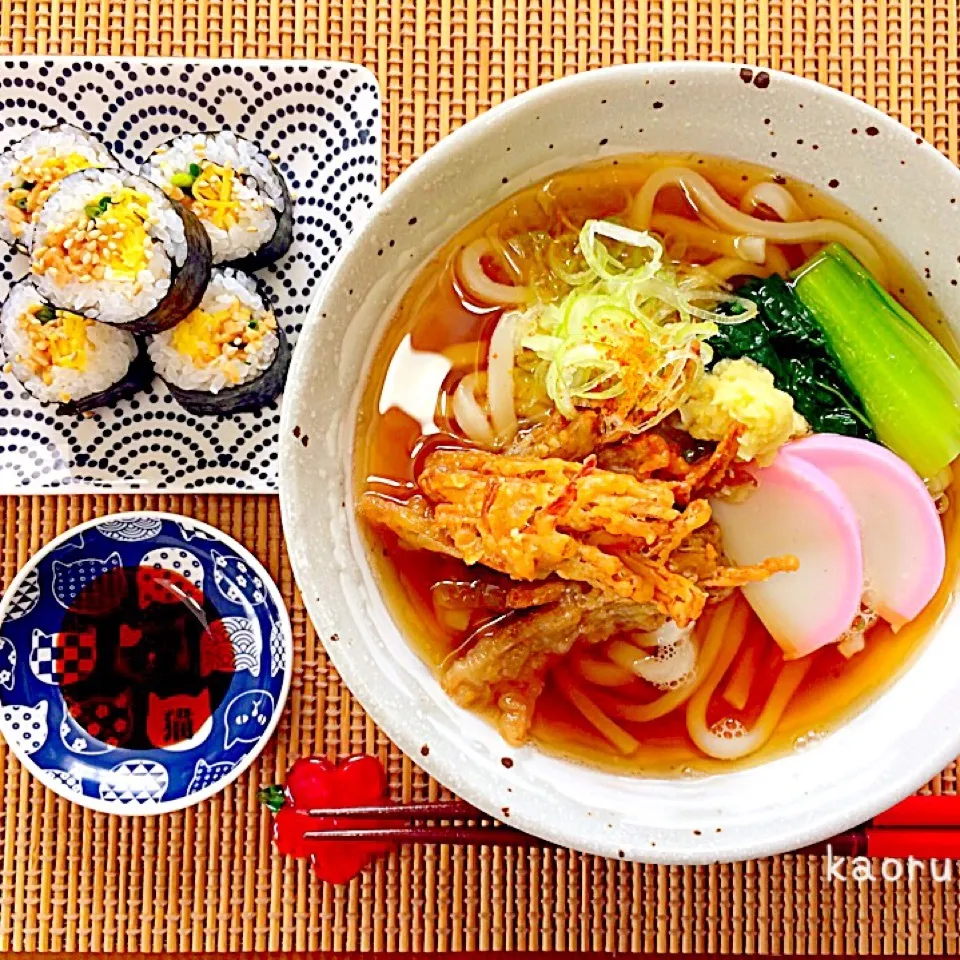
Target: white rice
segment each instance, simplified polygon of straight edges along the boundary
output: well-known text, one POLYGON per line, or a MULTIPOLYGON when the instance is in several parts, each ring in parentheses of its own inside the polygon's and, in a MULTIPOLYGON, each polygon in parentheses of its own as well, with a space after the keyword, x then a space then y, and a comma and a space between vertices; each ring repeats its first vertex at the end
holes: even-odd
POLYGON ((279 215, 283 211, 284 199, 282 184, 269 159, 251 142, 225 130, 213 135, 199 133, 182 135, 157 150, 142 166, 141 174, 169 194, 176 194, 170 179, 176 174, 186 172, 191 164, 207 160, 218 165, 230 167, 242 178, 234 181, 233 194, 241 203, 238 224, 226 231, 205 219, 201 220, 211 240, 213 263, 221 263, 240 259, 254 253, 270 240, 276 231, 279 215))
MULTIPOLYGON (((25 164, 33 165, 44 160, 78 153, 88 160, 90 167, 114 168, 118 165, 109 152, 95 137, 76 127, 66 124, 62 124, 57 127, 35 130, 0 154, 0 189, 4 194, 17 187, 23 182, 20 167, 25 164)), ((6 214, 0 217, 0 239, 10 244, 19 243, 29 248, 31 224, 27 224, 19 235, 6 214)))
POLYGON ((150 218, 146 223, 147 234, 154 241, 147 266, 134 278, 106 276, 101 280, 82 281, 78 278, 59 284, 51 274, 33 274, 41 295, 63 309, 73 310, 108 323, 126 323, 147 315, 169 292, 174 268, 184 265, 188 250, 182 220, 167 197, 152 184, 142 178, 119 171, 86 171, 68 177, 43 206, 34 226, 33 249, 41 246, 51 231, 67 227, 83 216, 87 205, 105 195, 117 192, 125 186, 151 196, 150 218))
POLYGON ((86 370, 80 370, 56 366, 52 368, 52 381, 48 384, 33 372, 27 360, 32 349, 30 338, 20 322, 23 315, 45 302, 28 279, 19 283, 11 291, 0 313, 1 342, 5 360, 10 366, 10 371, 32 396, 45 403, 61 403, 70 400, 77 401, 106 390, 123 379, 138 353, 137 342, 131 333, 107 325, 92 323, 87 329, 88 344, 86 370))
MULTIPOLYGON (((271 366, 279 347, 279 335, 275 332, 266 333, 248 364, 235 357, 220 356, 214 363, 198 367, 190 357, 180 353, 173 345, 174 327, 149 338, 148 352, 160 377, 170 384, 181 389, 216 394, 225 389, 247 383, 258 378, 271 366)), ((203 311, 214 312, 238 301, 252 310, 257 318, 264 318, 270 311, 257 292, 255 281, 250 277, 229 268, 219 268, 214 270, 200 307, 203 311)))

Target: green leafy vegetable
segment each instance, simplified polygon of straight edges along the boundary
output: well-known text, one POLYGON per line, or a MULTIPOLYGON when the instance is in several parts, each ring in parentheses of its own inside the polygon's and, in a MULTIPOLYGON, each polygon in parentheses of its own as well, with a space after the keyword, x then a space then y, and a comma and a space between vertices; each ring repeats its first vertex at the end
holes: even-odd
POLYGON ((200 165, 194 162, 190 164, 188 169, 190 175, 195 179, 201 175, 201 169, 200 165))
POLYGON ((846 249, 833 244, 802 267, 796 279, 796 293, 824 332, 831 353, 838 358, 861 399, 880 440, 905 460, 924 478, 934 477, 960 454, 960 369, 940 344, 899 304, 876 281, 846 249))
POLYGON ((856 391, 846 376, 843 367, 829 349, 824 331, 781 276, 773 276, 764 280, 748 281, 737 293, 755 302, 758 308, 757 318, 738 324, 723 325, 709 341, 716 359, 748 357, 770 370, 778 388, 793 396, 795 408, 807 421, 815 432, 829 432, 873 440, 874 433, 856 391))

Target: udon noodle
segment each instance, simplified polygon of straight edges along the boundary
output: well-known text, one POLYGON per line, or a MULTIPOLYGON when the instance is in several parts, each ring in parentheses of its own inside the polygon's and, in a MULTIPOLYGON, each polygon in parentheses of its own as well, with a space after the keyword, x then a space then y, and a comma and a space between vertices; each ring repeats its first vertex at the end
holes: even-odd
MULTIPOLYGON (((807 185, 754 166, 699 156, 625 157, 556 176, 503 202, 451 240, 423 267, 385 330, 363 390, 356 453, 359 515, 392 613, 457 703, 488 716, 512 745, 532 741, 553 752, 640 774, 707 770, 809 744, 870 700, 906 665, 948 600, 957 561, 956 512, 950 504, 951 464, 924 478, 939 505, 947 548, 946 573, 924 611, 894 631, 865 585, 860 613, 826 643, 800 655, 773 632, 755 589, 802 572, 802 562, 788 552, 733 562, 718 511, 722 504, 747 502, 783 447, 812 432, 875 438, 871 411, 846 375, 808 395, 786 376, 776 355, 743 345, 771 308, 773 283, 838 245, 929 329, 938 329, 932 301, 890 246, 850 211, 807 185), (740 417, 735 406, 747 392, 754 406, 740 417)), ((790 360, 797 369, 826 371, 835 354, 822 361, 790 360)))

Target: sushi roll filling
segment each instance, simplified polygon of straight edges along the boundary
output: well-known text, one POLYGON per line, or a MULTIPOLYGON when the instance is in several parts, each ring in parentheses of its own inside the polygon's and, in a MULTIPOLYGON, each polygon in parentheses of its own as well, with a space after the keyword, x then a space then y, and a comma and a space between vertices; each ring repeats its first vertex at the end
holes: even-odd
POLYGON ((2 311, 2 342, 7 372, 11 372, 29 392, 43 402, 67 404, 105 391, 125 377, 139 352, 135 339, 130 333, 109 327, 68 311, 58 309, 44 302, 29 282, 22 282, 14 287, 2 311))
POLYGON ((211 311, 198 308, 173 329, 170 339, 174 349, 191 360, 196 367, 217 367, 229 384, 234 385, 243 381, 252 357, 262 349, 264 339, 276 331, 277 323, 271 312, 258 312, 234 299, 221 308, 211 311))
POLYGON ((29 157, 15 165, 10 178, 3 183, 2 188, 6 195, 5 214, 13 234, 19 237, 32 219, 34 213, 42 204, 59 181, 72 173, 89 168, 93 163, 88 157, 76 152, 60 155, 46 151, 29 157))
POLYGON ((185 390, 198 389, 213 393, 244 384, 260 376, 271 364, 279 347, 278 324, 275 316, 263 303, 251 279, 228 270, 215 271, 208 291, 200 305, 175 327, 152 338, 149 351, 159 374, 171 384, 185 390))
MULTIPOLYGON (((87 367, 90 344, 87 332, 92 322, 79 315, 56 309, 46 304, 40 303, 32 306, 20 315, 19 324, 30 348, 27 352, 16 356, 15 361, 24 365, 47 386, 53 383, 54 375, 57 367, 84 372, 87 367)), ((65 402, 70 397, 61 397, 65 402)))
POLYGON ((214 263, 236 262, 254 254, 274 237, 286 207, 285 188, 270 160, 251 143, 227 131, 212 135, 186 135, 158 148, 141 169, 141 173, 165 192, 169 198, 185 206, 198 217, 210 237, 214 263))
POLYGON ((66 284, 73 280, 82 283, 105 280, 126 280, 134 282, 134 293, 141 292, 138 279, 142 271, 149 269, 155 243, 147 230, 158 222, 151 211, 152 197, 127 186, 110 193, 105 193, 89 202, 78 217, 62 226, 51 230, 34 250, 32 268, 35 273, 50 276, 56 284, 66 284))
POLYGON ((0 240, 24 248, 28 247, 30 231, 36 215, 64 178, 84 170, 114 167, 116 163, 104 146, 91 135, 67 123, 33 131, 0 153, 0 240))
MULTIPOLYGON (((267 209, 267 204, 257 190, 248 185, 244 177, 229 166, 205 161, 199 164, 191 164, 187 172, 173 175, 169 195, 191 209, 200 220, 223 231, 228 231, 242 224, 245 210, 258 214, 267 209), (193 170, 199 171, 194 177, 193 170)), ((256 232, 256 228, 250 225, 249 232, 256 232)))
POLYGON ((199 219, 225 231, 232 229, 241 223, 244 204, 251 210, 262 211, 266 206, 262 198, 244 182, 243 177, 230 166, 205 161, 201 163, 191 163, 186 172, 175 174, 171 179, 171 197, 191 209, 199 219))

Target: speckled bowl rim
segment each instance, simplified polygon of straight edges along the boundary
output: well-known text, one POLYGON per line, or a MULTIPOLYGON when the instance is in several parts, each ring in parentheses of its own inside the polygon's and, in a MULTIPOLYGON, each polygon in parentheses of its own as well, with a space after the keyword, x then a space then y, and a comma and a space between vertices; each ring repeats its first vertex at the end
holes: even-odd
POLYGON ((243 756, 227 774, 209 786, 175 799, 158 801, 147 806, 137 807, 72 792, 24 752, 18 740, 6 736, 6 722, 0 716, 0 729, 9 748, 25 768, 45 786, 68 801, 95 811, 125 817, 155 816, 182 810, 202 802, 221 792, 246 772, 267 746, 279 723, 289 694, 294 666, 292 632, 288 611, 278 587, 270 574, 253 554, 233 537, 208 523, 183 514, 156 510, 135 510, 100 516, 70 527, 34 553, 18 572, 0 599, 0 627, 5 621, 9 607, 25 580, 44 558, 86 530, 93 529, 105 523, 137 519, 155 519, 185 522, 208 535, 209 539, 228 547, 260 577, 275 606, 283 637, 285 664, 281 687, 272 716, 258 739, 249 745, 243 756))
MULTIPOLYGON (((911 748, 890 761, 870 768, 871 781, 855 784, 845 792, 841 806, 831 807, 831 794, 819 795, 792 819, 770 813, 762 823, 736 823, 729 833, 706 836, 706 831, 668 828, 605 833, 597 815, 592 822, 565 820, 562 812, 542 808, 544 796, 525 796, 515 763, 506 761, 534 748, 513 750, 503 745, 504 766, 473 770, 452 747, 423 749, 427 728, 415 711, 387 710, 380 701, 382 678, 370 678, 362 668, 362 655, 354 655, 349 644, 325 643, 325 649, 344 681, 380 728, 426 772, 492 816, 501 817, 505 789, 513 794, 509 824, 547 840, 589 853, 642 862, 666 864, 704 864, 761 857, 798 849, 858 825, 918 789, 960 753, 960 724, 934 712, 929 732, 914 727, 911 748)), ((323 349, 322 335, 328 311, 334 311, 340 276, 364 250, 373 256, 377 222, 390 217, 407 195, 418 190, 470 148, 480 148, 511 115, 561 102, 573 86, 600 88, 615 81, 642 81, 697 77, 704 83, 736 70, 745 85, 786 87, 799 95, 814 93, 843 111, 854 112, 860 123, 904 143, 924 144, 914 133, 877 109, 843 93, 804 78, 743 64, 693 62, 630 65, 606 68, 555 81, 500 104, 440 141, 389 186, 365 223, 345 246, 316 296, 292 362, 281 424, 280 499, 291 564, 309 614, 323 636, 320 625, 331 625, 325 601, 309 570, 314 547, 296 526, 301 510, 310 508, 308 491, 301 489, 295 477, 301 435, 298 417, 310 350, 323 349)), ((709 819, 711 781, 740 778, 740 772, 691 781, 647 779, 645 784, 669 784, 677 796, 691 789, 703 795, 704 819, 709 819)), ((882 695, 854 719, 893 699, 924 654, 920 655, 882 695)), ((960 172, 944 157, 927 144, 929 155, 926 159, 960 187, 960 172)), ((792 757, 751 768, 786 773, 792 757)), ((354 418, 358 399, 355 392, 345 415, 354 418)), ((340 583, 325 583, 323 591, 343 592, 340 583)), ((950 631, 960 643, 956 622, 950 631)), ((952 692, 960 694, 960 678, 952 692)), ((343 631, 358 624, 338 625, 343 631)), ((585 767, 572 764, 583 775, 585 767)), ((941 624, 937 637, 948 628, 941 624)), ((760 156, 754 162, 770 163, 760 156)), ((353 428, 341 422, 340 430, 353 428)))

